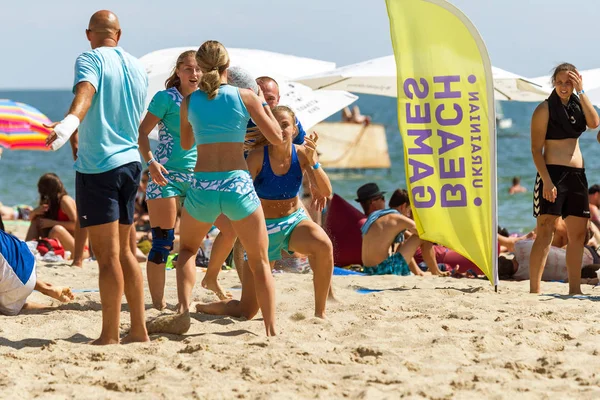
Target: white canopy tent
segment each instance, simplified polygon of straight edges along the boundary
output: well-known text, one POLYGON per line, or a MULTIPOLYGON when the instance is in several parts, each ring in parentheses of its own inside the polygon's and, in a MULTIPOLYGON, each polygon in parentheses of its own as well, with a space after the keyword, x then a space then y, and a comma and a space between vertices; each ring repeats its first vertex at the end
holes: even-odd
MULTIPOLYGON (((397 97, 397 87, 396 64, 393 55, 370 60, 299 78, 297 81, 315 89, 345 90, 351 92, 378 95, 392 97, 397 97)), ((538 101, 547 97, 549 92, 543 86, 523 77, 492 66, 496 100, 531 101, 538 101)))
MULTIPOLYGON (((296 113, 304 128, 308 129, 355 101, 359 97, 345 91, 335 90, 314 91, 308 87, 292 82, 297 78, 308 73, 313 74, 322 73, 335 68, 335 63, 260 50, 248 49, 228 48, 230 59, 230 65, 242 67, 255 77, 264 76, 270 76, 279 82, 281 99, 280 104, 290 106, 296 113)), ((149 85, 147 103, 149 103, 156 92, 163 90, 166 79, 170 76, 179 55, 186 50, 197 50, 197 46, 164 49, 152 52, 140 58, 145 67, 149 77, 149 85)))

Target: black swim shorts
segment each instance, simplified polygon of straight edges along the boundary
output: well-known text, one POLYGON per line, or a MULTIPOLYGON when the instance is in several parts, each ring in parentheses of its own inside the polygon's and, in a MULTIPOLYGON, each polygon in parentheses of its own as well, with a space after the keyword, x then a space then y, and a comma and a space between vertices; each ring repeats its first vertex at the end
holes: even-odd
POLYGON ((81 227, 95 226, 116 221, 123 225, 132 225, 135 208, 135 200, 141 177, 141 163, 133 162, 121 166, 109 171, 97 174, 90 174, 76 173, 76 204, 81 227))
POLYGON ((584 168, 577 168, 559 165, 547 165, 548 172, 553 183, 557 190, 557 196, 555 202, 550 202, 543 198, 543 182, 539 174, 537 174, 533 194, 533 217, 537 217, 545 214, 562 216, 564 220, 568 216, 573 216, 586 218, 590 217, 588 194, 588 184, 584 168))

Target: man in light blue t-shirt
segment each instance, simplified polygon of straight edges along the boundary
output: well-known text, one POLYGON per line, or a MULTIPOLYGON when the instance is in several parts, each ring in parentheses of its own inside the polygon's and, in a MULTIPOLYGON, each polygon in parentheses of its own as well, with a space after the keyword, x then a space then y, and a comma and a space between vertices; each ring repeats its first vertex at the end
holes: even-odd
POLYGON ((145 103, 149 79, 141 62, 118 46, 121 30, 117 16, 110 11, 102 10, 97 12, 91 17, 86 35, 93 49, 81 54, 75 62, 74 98, 67 116, 59 123, 52 124, 53 130, 48 137, 47 144, 55 150, 59 148, 70 138, 76 160, 76 200, 80 226, 87 228, 94 253, 98 259, 103 322, 101 336, 93 344, 106 344, 119 343, 119 326, 122 294, 125 290, 131 313, 131 330, 123 342, 149 341, 145 324, 142 274, 136 259, 131 250, 129 239, 133 221, 135 198, 142 170, 138 148, 138 128, 145 103))

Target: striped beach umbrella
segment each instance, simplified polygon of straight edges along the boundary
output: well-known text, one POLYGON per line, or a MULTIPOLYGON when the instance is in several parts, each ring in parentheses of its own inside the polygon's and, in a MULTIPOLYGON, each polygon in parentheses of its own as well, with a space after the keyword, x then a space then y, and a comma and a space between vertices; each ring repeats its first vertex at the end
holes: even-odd
POLYGON ((4 99, 0 99, 0 146, 13 150, 38 150, 47 151, 48 149, 45 145, 45 140, 51 130, 42 125, 52 123, 45 115, 35 108, 26 104, 4 99))

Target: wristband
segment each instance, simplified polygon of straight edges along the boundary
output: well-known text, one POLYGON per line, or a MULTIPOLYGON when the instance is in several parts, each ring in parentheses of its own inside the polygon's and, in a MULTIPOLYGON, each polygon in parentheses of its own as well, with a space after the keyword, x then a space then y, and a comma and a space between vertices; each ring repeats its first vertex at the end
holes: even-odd
POLYGON ((266 102, 262 102, 262 107, 268 106, 268 103, 266 102))
POLYGON ((148 166, 150 166, 152 163, 156 161, 153 156, 146 164, 148 166))
POLYGON ((582 88, 582 90, 577 92, 577 94, 578 96, 585 93, 585 92, 582 88))
POLYGON ((80 120, 76 116, 72 114, 68 114, 54 129, 56 135, 56 139, 51 145, 52 150, 57 150, 61 148, 73 134, 78 128, 80 124, 80 120))
POLYGON ((312 169, 316 170, 320 167, 320 163, 318 162, 312 166, 312 169))

